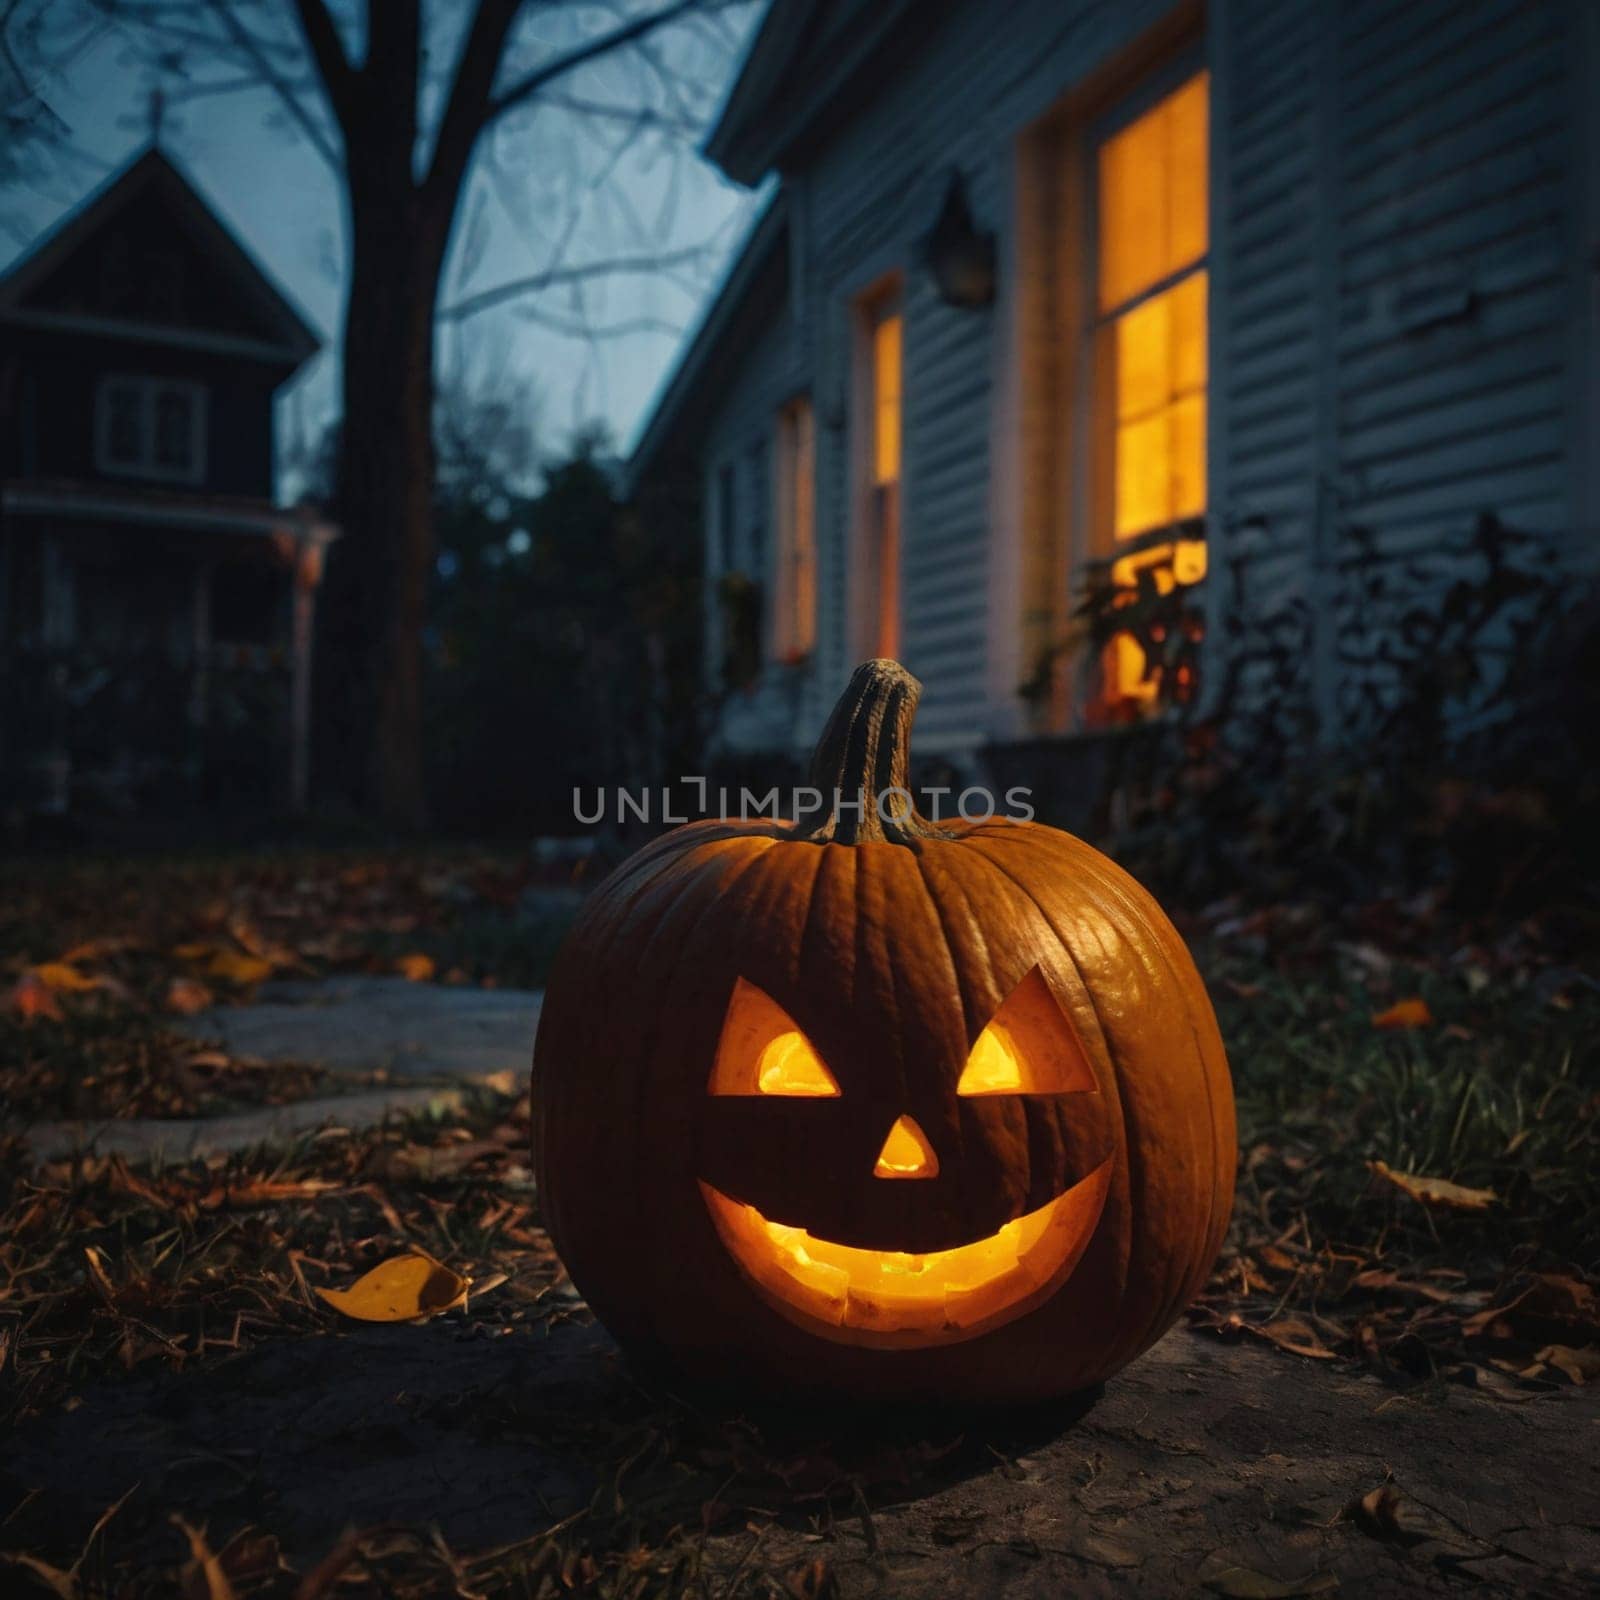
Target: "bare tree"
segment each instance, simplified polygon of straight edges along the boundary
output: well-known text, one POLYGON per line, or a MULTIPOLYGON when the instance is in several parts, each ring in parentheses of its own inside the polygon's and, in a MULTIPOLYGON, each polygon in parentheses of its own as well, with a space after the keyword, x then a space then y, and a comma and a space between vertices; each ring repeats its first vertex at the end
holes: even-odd
MULTIPOLYGON (((348 296, 342 330, 342 412, 336 470, 336 511, 344 530, 327 574, 322 682, 338 681, 336 746, 360 755, 345 782, 385 822, 415 828, 424 818, 421 748, 421 631, 433 550, 434 398, 441 285, 449 252, 477 249, 477 217, 458 227, 474 164, 503 200, 521 185, 576 217, 560 186, 605 184, 625 148, 642 140, 679 140, 705 127, 738 36, 727 17, 739 0, 470 0, 426 6, 419 0, 210 0, 37 0, 28 15, 34 43, 50 34, 41 18, 53 5, 78 15, 89 4, 153 64, 183 79, 168 97, 175 104, 265 83, 294 127, 340 176, 346 211, 348 296), (574 164, 555 133, 543 149, 526 135, 516 151, 495 147, 495 136, 543 109, 584 121, 601 160, 574 164)), ((600 332, 584 282, 686 269, 694 250, 626 249, 587 263, 572 248, 577 225, 567 222, 535 274, 462 294, 444 311, 450 325, 538 290, 564 293, 562 307, 532 312, 563 331, 590 337, 600 332)))

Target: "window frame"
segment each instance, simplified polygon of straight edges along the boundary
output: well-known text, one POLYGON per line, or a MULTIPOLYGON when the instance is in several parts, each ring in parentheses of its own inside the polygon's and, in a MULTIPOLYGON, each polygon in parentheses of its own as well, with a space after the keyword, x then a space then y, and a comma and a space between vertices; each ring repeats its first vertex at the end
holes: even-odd
POLYGON ((94 458, 96 470, 104 475, 194 486, 204 482, 207 470, 208 422, 208 387, 193 379, 158 377, 144 374, 106 373, 97 380, 94 419, 94 458), (183 466, 163 465, 158 458, 160 397, 171 392, 184 395, 189 407, 189 461, 183 466), (111 446, 113 395, 120 390, 132 391, 138 398, 140 450, 135 460, 115 456, 111 446))
MULTIPOLYGON (((1200 272, 1207 274, 1205 319, 1207 360, 1205 393, 1206 441, 1203 452, 1206 496, 1198 519, 1207 523, 1213 506, 1211 459, 1214 323, 1213 264, 1217 249, 1213 200, 1216 180, 1214 78, 1204 39, 1195 39, 1161 59, 1097 114, 1084 118, 1076 141, 1076 181, 1082 198, 1084 250, 1074 294, 1073 339, 1077 346, 1074 412, 1080 421, 1074 457, 1080 464, 1073 519, 1079 530, 1073 586, 1079 584, 1093 565, 1140 554, 1168 543, 1208 541, 1179 541, 1174 534, 1181 522, 1159 525, 1118 540, 1115 533, 1116 427, 1115 366, 1104 357, 1108 339, 1118 320, 1200 272), (1208 195, 1206 249, 1201 255, 1104 311, 1099 304, 1102 234, 1102 189, 1098 162, 1105 145, 1190 81, 1203 74, 1208 76, 1206 170, 1208 195)), ((1100 655, 1084 662, 1076 701, 1080 716, 1091 723, 1104 722, 1112 688, 1100 655)))
POLYGON ((775 661, 793 665, 807 660, 816 650, 817 624, 816 410, 811 392, 802 389, 778 407, 774 424, 774 530, 770 654, 775 661), (802 482, 806 490, 803 501, 799 492, 802 482))

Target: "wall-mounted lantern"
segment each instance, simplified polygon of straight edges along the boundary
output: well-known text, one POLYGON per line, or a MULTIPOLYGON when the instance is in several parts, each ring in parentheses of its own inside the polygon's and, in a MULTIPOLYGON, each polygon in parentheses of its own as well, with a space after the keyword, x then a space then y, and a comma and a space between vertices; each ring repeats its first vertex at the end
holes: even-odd
POLYGON ((935 223, 922 242, 922 258, 941 299, 950 306, 963 309, 980 309, 993 304, 996 288, 996 247, 993 232, 980 232, 973 219, 960 169, 952 168, 942 206, 935 223))

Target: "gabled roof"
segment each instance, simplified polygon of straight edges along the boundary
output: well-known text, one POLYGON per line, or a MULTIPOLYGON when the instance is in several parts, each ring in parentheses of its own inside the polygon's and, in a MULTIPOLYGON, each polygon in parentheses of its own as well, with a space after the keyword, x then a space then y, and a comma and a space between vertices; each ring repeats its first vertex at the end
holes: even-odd
POLYGON ((763 208, 649 410, 649 418, 620 476, 623 493, 631 495, 649 469, 676 449, 683 450, 714 408, 716 376, 741 347, 739 335, 748 333, 783 300, 788 280, 788 216, 785 198, 780 192, 763 208))
POLYGON ((758 183, 786 153, 816 127, 823 113, 850 87, 903 21, 914 14, 919 24, 933 23, 945 8, 944 0, 773 0, 705 146, 705 154, 730 177, 749 186, 758 183))
POLYGON ((187 347, 211 346, 297 368, 320 348, 320 338, 246 248, 206 204, 194 186, 162 151, 152 147, 111 177, 43 238, 0 279, 0 321, 44 327, 67 326, 114 336, 130 336, 187 347), (42 309, 28 302, 85 246, 132 206, 153 201, 164 203, 184 235, 249 310, 264 337, 252 338, 216 334, 206 328, 42 309))

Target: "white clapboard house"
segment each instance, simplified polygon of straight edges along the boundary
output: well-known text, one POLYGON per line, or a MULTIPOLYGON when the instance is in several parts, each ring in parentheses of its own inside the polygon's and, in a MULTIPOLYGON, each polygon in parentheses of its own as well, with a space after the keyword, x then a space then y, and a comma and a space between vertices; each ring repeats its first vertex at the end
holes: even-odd
POLYGON ((773 0, 707 146, 723 171, 771 196, 663 390, 628 467, 637 493, 673 483, 697 496, 705 545, 706 686, 718 699, 714 754, 792 756, 807 748, 854 661, 895 654, 925 682, 917 748, 977 774, 997 751, 1104 742, 1152 693, 1137 644, 1072 648, 1072 613, 1091 563, 1125 583, 1151 562, 1187 581, 1206 571, 1201 678, 1225 607, 1297 605, 1308 622, 1314 695, 1332 709, 1339 664, 1331 618, 1342 538, 1355 526, 1395 569, 1464 552, 1482 512, 1538 533, 1549 564, 1592 570, 1600 553, 1600 3, 1570 0, 773 0))

